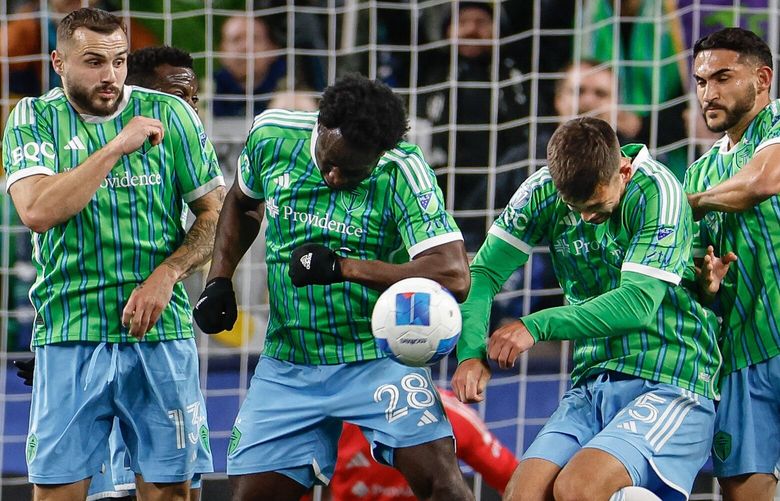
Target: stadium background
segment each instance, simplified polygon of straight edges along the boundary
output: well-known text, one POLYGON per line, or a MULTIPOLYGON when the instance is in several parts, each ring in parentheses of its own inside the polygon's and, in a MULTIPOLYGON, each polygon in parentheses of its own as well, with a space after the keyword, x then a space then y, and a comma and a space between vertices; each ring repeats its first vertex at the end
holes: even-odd
MULTIPOLYGON (((657 0, 629 2, 641 7, 629 16, 610 0, 511 0, 483 3, 493 10, 492 34, 484 43, 488 71, 483 79, 460 78, 458 42, 446 37, 447 22, 459 19, 459 4, 448 1, 280 0, 118 0, 97 3, 131 20, 131 39, 173 45, 191 52, 201 84, 200 114, 220 157, 228 182, 233 180, 236 159, 254 115, 253 101, 265 103, 276 95, 272 90, 221 96, 212 77, 222 65, 221 28, 232 15, 266 19, 275 47, 263 55, 283 62, 286 69, 276 88, 314 99, 321 88, 349 70, 384 80, 407 100, 411 121, 410 139, 420 143, 437 172, 449 207, 474 238, 471 252, 520 181, 544 163, 543 141, 558 121, 553 104, 555 84, 566 61, 595 58, 618 75, 613 88, 622 105, 608 113, 615 124, 624 110, 637 114, 647 126, 644 137, 654 154, 678 166, 678 174, 713 140, 705 134, 698 138, 695 120, 684 121, 684 109, 695 104, 689 74, 692 41, 721 27, 737 25, 754 30, 778 51, 778 0, 657 0), (458 162, 464 146, 484 148, 477 162, 458 162), (458 102, 458 95, 471 96, 467 114, 446 103, 458 102), (235 109, 227 117, 213 104, 220 99, 235 109), (639 99, 630 91, 644 83, 645 96, 639 99), (671 88, 670 73, 680 78, 679 91, 671 88), (635 40, 620 28, 633 22, 635 40), (675 126, 682 131, 676 136, 666 133, 675 126)), ((21 226, 5 193, 0 201, 0 368, 0 466, 0 499, 26 499, 24 451, 30 394, 11 369, 11 360, 27 357, 33 314, 26 293, 34 277, 27 230, 21 226)), ((207 403, 216 471, 205 483, 204 499, 219 499, 225 489, 225 456, 232 423, 260 352, 267 310, 262 251, 258 241, 241 264, 235 279, 241 313, 236 329, 230 334, 198 338, 202 383, 207 403)), ((486 403, 478 407, 491 430, 519 456, 535 436, 567 388, 571 348, 567 342, 536 346, 513 371, 495 370, 486 403)), ((4 0, 0 4, 0 108, 4 116, 20 96, 37 94, 52 84, 48 63, 49 26, 67 0, 33 2, 4 0), (28 40, 12 36, 20 25, 34 28, 22 30, 28 40), (31 37, 38 49, 27 50, 31 37)), ((535 249, 530 265, 518 272, 500 298, 495 317, 515 316, 561 301, 559 288, 549 280, 546 248, 535 249)), ((707 465, 698 479, 693 499, 720 499, 707 465)), ((454 369, 453 358, 433 369, 443 387, 454 369)), ((187 287, 193 297, 199 295, 204 275, 188 278, 187 287)), ((253 65, 264 63, 249 56, 246 88, 254 89, 253 65)), ((473 484, 484 500, 495 497, 476 476, 473 484)), ((249 24, 249 38, 253 40, 257 24, 249 24)))

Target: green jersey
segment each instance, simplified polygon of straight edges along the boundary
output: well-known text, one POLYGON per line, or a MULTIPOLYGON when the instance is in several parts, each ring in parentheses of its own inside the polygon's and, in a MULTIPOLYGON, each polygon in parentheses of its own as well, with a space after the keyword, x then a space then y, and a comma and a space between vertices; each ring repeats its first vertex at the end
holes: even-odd
POLYGON ((309 242, 323 244, 350 258, 402 263, 435 246, 463 239, 453 220, 444 209, 444 203, 433 172, 424 160, 418 146, 402 142, 384 154, 370 176, 350 192, 328 189, 315 162, 314 150, 317 140, 317 114, 268 110, 256 118, 239 162, 239 186, 247 196, 264 201, 268 224, 265 232, 270 314, 264 352, 267 356, 303 364, 334 364, 375 359, 383 356, 376 346, 370 327, 371 313, 379 292, 355 283, 346 282, 323 286, 294 287, 288 275, 289 260, 292 249, 309 242))
MULTIPOLYGON (((639 144, 623 147, 623 154, 632 159, 632 174, 619 205, 608 220, 600 224, 588 224, 560 198, 547 168, 541 169, 524 182, 489 231, 488 241, 474 260, 472 269, 498 267, 509 270, 493 282, 504 281, 512 271, 526 262, 532 247, 544 243, 549 245, 554 270, 570 306, 534 313, 523 319, 534 337, 538 339, 574 339, 573 383, 607 370, 674 385, 711 398, 716 397, 720 356, 716 341, 717 320, 714 314, 700 305, 692 292, 680 284, 694 278, 691 250, 692 216, 681 186, 670 171, 650 158, 647 149, 639 144), (631 325, 630 319, 620 319, 634 312, 613 310, 597 319, 599 328, 587 335, 578 335, 588 321, 583 314, 598 298, 614 291, 632 276, 664 282, 657 310, 652 310, 652 321, 645 326, 624 332, 614 327, 620 324, 631 325), (544 315, 571 315, 571 332, 534 332, 544 315), (498 239, 500 246, 489 246, 491 239, 498 239)), ((484 338, 490 304, 476 294, 475 283, 481 283, 472 270, 472 293, 463 307, 464 325, 458 356, 484 356, 484 338)))
MULTIPOLYGON (((38 98, 25 98, 12 110, 4 133, 3 164, 8 176, 7 187, 31 175, 54 175, 76 168, 111 140, 137 115, 161 120, 166 132, 162 144, 152 147, 147 143, 137 151, 121 157, 86 206, 71 219, 44 232, 32 234, 33 252, 32 260, 37 270, 37 279, 29 292, 36 314, 33 342, 34 346, 68 341, 121 342, 137 341, 121 323, 122 312, 134 288, 144 281, 158 265, 179 247, 185 235, 183 220, 185 205, 224 183, 216 158, 197 116, 182 100, 170 95, 125 85, 122 99, 115 114, 103 117, 80 115, 69 103, 60 87, 38 98)), ((193 336, 190 306, 183 285, 177 282, 170 302, 144 340, 151 341, 189 338, 193 336)))
MULTIPOLYGON (((776 195, 741 213, 709 213, 701 222, 695 253, 703 255, 707 245, 713 245, 716 255, 734 251, 740 260, 733 264, 721 284, 719 295, 723 313, 722 331, 720 338, 724 361, 724 374, 758 363, 780 354, 780 267, 778 253, 780 246, 780 196, 776 195)), ((691 193, 704 191, 732 177, 763 148, 780 143, 780 101, 776 100, 760 112, 749 125, 738 144, 729 149, 727 135, 718 141, 712 149, 690 166, 686 174, 685 189, 691 193)))

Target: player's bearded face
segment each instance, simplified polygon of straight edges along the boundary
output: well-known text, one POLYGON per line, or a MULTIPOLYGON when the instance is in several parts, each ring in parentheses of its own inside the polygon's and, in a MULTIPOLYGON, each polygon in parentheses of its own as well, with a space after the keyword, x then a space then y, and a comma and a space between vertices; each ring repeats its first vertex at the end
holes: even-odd
POLYGON ((739 123, 743 116, 751 110, 755 104, 756 98, 756 92, 755 88, 751 83, 735 90, 733 103, 729 105, 724 102, 720 102, 705 104, 702 111, 708 129, 713 132, 724 132, 730 129, 739 123))
POLYGON ((127 42, 124 32, 119 29, 108 35, 94 32, 85 28, 79 28, 74 33, 72 39, 64 43, 62 51, 58 50, 55 59, 55 68, 62 77, 65 90, 71 104, 81 113, 100 116, 106 116, 115 112, 123 96, 123 87, 127 72, 126 62, 127 54, 127 42))

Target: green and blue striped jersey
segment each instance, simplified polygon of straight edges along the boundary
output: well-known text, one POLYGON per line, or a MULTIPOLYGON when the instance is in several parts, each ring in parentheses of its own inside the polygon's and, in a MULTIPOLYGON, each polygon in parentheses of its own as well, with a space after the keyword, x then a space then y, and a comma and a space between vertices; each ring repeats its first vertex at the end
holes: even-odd
MULTIPOLYGON (((152 147, 148 145, 120 159, 83 210, 67 221, 43 233, 32 233, 33 253, 32 260, 38 276, 29 293, 36 312, 33 346, 69 341, 120 342, 136 341, 121 324, 122 311, 134 288, 145 280, 158 265, 179 247, 185 236, 183 221, 187 203, 199 198, 224 183, 214 151, 197 116, 180 98, 138 87, 124 86, 122 99, 115 114, 104 117, 81 115, 70 105, 62 89, 57 88, 40 97, 22 99, 9 116, 3 139, 3 165, 7 174, 7 187, 30 175, 53 175, 75 169, 91 155, 112 140, 134 116, 144 116, 160 120, 166 130, 162 144, 152 147)), ((183 285, 177 282, 170 302, 144 340, 151 341, 189 338, 193 336, 190 306, 183 285)))
MULTIPOLYGON (((574 341, 573 384, 600 372, 611 370, 654 381, 670 384, 713 398, 718 395, 717 386, 721 360, 716 341, 717 321, 715 314, 701 306, 693 292, 683 286, 681 282, 695 279, 691 253, 692 215, 680 183, 668 169, 653 160, 643 145, 627 145, 622 149, 623 155, 632 159, 632 174, 619 205, 608 220, 600 224, 588 224, 560 198, 547 168, 540 169, 522 184, 488 232, 516 248, 517 267, 525 264, 532 247, 545 243, 549 245, 554 270, 568 302, 573 305, 582 304, 620 286, 621 272, 633 272, 668 282, 668 289, 652 322, 644 328, 627 334, 595 338, 579 338, 574 341)), ((464 318, 464 330, 485 324, 484 320, 464 318)))
MULTIPOLYGON (((694 252, 703 256, 707 245, 713 245, 717 256, 732 251, 738 256, 738 261, 732 264, 721 285, 719 295, 723 313, 722 329, 720 339, 724 362, 724 375, 760 362, 780 354, 780 258, 777 253, 780 248, 780 197, 775 195, 750 209, 740 213, 711 212, 700 222, 698 238, 694 252)), ((686 173, 685 188, 689 193, 701 192, 730 178, 752 159, 756 153, 767 146, 780 144, 780 100, 774 100, 754 118, 738 143, 729 150, 727 135, 718 141, 708 152, 690 166, 686 173)))
POLYGON ((292 249, 310 242, 323 244, 350 258, 402 263, 430 248, 463 239, 453 219, 445 210, 442 196, 434 175, 417 146, 402 142, 382 156, 369 178, 350 191, 337 191, 327 187, 315 162, 314 150, 317 140, 317 113, 290 112, 279 110, 268 110, 256 118, 239 161, 239 186, 248 197, 265 201, 265 214, 268 222, 265 235, 270 311, 264 354, 276 358, 302 364, 334 364, 375 359, 383 356, 375 343, 370 327, 370 317, 379 292, 356 283, 346 282, 323 286, 294 287, 288 275, 288 265, 292 249))

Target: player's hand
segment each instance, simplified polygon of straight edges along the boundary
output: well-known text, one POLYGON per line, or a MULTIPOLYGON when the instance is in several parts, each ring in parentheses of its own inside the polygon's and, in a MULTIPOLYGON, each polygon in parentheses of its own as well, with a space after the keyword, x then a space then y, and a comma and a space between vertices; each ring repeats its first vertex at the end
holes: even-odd
POLYGON ((488 348, 488 358, 496 361, 500 367, 505 369, 513 367, 519 355, 529 350, 536 342, 521 320, 516 320, 505 325, 496 330, 489 339, 488 348))
POLYGON ((218 277, 209 281, 200 296, 193 312, 193 317, 202 331, 207 334, 213 334, 232 329, 237 319, 237 305, 231 279, 223 277, 218 277))
POLYGON ((158 145, 162 142, 165 132, 162 123, 158 120, 146 117, 137 116, 132 119, 112 141, 117 141, 120 149, 121 153, 127 155, 139 149, 148 140, 152 146, 158 145))
POLYGON ((460 401, 466 403, 477 403, 484 400, 486 387, 491 377, 491 372, 489 366, 485 360, 475 358, 465 360, 459 364, 452 378, 451 383, 452 390, 460 401))
POLYGON ((707 252, 702 261, 700 268, 697 268, 697 272, 701 291, 707 299, 712 299, 718 291, 722 280, 730 268, 730 264, 738 259, 735 253, 729 252, 719 258, 715 256, 713 246, 708 246, 707 252))
POLYGON ((692 194, 687 194, 687 198, 692 210, 694 220, 698 221, 704 218, 704 217, 709 211, 699 206, 699 200, 701 193, 690 193, 692 194))
POLYGON ((293 283, 297 288, 309 285, 326 285, 343 281, 340 265, 340 259, 333 250, 319 244, 310 243, 299 246, 292 251, 288 273, 293 283))
POLYGON ((17 369, 17 376, 23 380, 23 384, 27 386, 32 386, 33 382, 34 371, 35 363, 35 359, 34 357, 28 360, 14 360, 13 364, 17 369))
POLYGON ((170 301, 175 281, 166 272, 166 267, 157 267, 146 280, 134 289, 122 313, 122 325, 129 329, 129 333, 134 337, 141 339, 149 332, 158 320, 162 312, 170 301))

